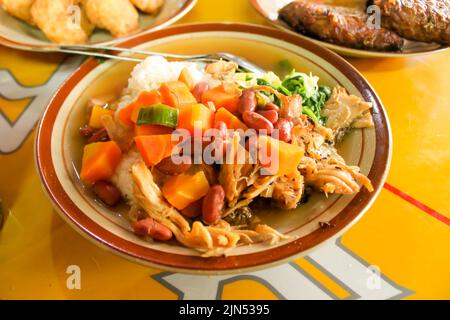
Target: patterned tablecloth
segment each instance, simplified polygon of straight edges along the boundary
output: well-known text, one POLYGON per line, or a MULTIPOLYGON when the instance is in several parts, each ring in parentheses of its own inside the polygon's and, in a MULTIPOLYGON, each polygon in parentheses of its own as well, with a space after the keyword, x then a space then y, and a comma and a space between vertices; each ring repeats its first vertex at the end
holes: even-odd
MULTIPOLYGON (((449 202, 450 178, 450 52, 417 58, 365 60, 350 59, 351 63, 362 72, 379 94, 387 109, 393 130, 394 147, 392 167, 384 189, 373 206, 358 223, 335 242, 329 243, 304 258, 288 264, 248 274, 211 277, 175 274, 141 266, 102 250, 82 237, 61 220, 42 191, 35 169, 33 156, 34 128, 42 111, 57 87, 82 60, 78 57, 67 57, 55 54, 39 54, 17 51, 0 46, 0 197, 3 201, 5 220, 0 236, 0 299, 24 298, 125 299, 216 299, 338 299, 403 298, 410 299, 431 298, 450 299, 450 207, 449 202), (81 288, 72 287, 70 277, 74 267, 81 272, 81 288)), ((245 0, 222 0, 218 11, 218 1, 200 0, 195 8, 180 22, 219 21, 237 21, 265 23, 245 0)))

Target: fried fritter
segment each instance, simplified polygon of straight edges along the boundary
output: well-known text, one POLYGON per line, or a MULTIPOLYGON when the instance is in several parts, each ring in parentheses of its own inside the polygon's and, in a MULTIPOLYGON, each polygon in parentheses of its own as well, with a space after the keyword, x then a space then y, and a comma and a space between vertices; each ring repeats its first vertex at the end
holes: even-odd
POLYGON ((113 35, 118 37, 127 35, 139 29, 139 14, 129 0, 83 0, 89 20, 95 25, 100 28, 109 30, 113 35))
POLYGON ((165 0, 131 0, 131 1, 135 7, 136 6, 140 11, 152 14, 156 14, 159 11, 163 4, 164 4, 165 0))
POLYGON ((336 44, 355 48, 382 51, 393 51, 398 50, 403 46, 404 40, 395 33, 383 28, 378 29, 370 27, 367 22, 368 16, 362 9, 327 5, 308 2, 309 1, 298 0, 290 3, 279 11, 279 15, 281 19, 300 32, 308 34, 325 41, 336 44))
POLYGON ((31 9, 31 15, 33 20, 46 36, 50 40, 57 43, 72 44, 79 44, 87 42, 93 29, 92 24, 88 21, 86 16, 79 4, 80 0, 35 0, 31 9))
POLYGON ((425 42, 435 42, 445 44, 450 44, 450 0, 417 0, 413 1, 399 0, 374 0, 373 3, 380 7, 382 16, 381 21, 383 26, 394 31, 406 39, 425 42))
POLYGON ((0 7, 1 7, 9 14, 27 22, 32 24, 31 12, 31 7, 33 3, 36 0, 0 0, 0 7))

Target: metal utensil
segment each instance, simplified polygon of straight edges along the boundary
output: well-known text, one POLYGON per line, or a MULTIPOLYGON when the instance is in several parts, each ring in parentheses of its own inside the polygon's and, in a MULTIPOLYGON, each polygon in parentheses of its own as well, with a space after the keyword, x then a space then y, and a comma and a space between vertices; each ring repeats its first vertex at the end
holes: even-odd
POLYGON ((230 61, 236 63, 241 71, 245 72, 260 73, 264 73, 265 70, 244 58, 237 56, 233 54, 224 52, 203 54, 187 55, 183 55, 150 51, 116 47, 105 46, 73 45, 63 45, 58 47, 57 51, 72 54, 77 54, 102 58, 113 59, 137 62, 142 62, 144 58, 134 56, 132 55, 159 56, 167 58, 186 61, 199 62, 212 62, 220 60, 230 61), (100 51, 108 51, 121 52, 121 54, 110 54, 100 51))

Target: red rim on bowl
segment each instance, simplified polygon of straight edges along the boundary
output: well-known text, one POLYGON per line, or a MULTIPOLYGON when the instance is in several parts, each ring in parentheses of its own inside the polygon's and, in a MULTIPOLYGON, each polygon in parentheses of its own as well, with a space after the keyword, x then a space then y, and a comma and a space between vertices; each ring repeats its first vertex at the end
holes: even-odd
POLYGON ((164 252, 141 246, 119 237, 97 224, 85 215, 68 196, 57 178, 50 149, 52 132, 59 109, 74 86, 99 64, 96 60, 90 59, 80 66, 62 85, 52 99, 43 116, 37 130, 35 151, 37 169, 43 185, 51 200, 58 210, 85 235, 110 248, 124 256, 145 264, 166 269, 195 273, 214 273, 235 272, 275 264, 305 254, 305 252, 338 235, 355 222, 368 208, 382 189, 390 162, 392 144, 389 123, 381 102, 373 89, 356 69, 340 57, 327 49, 321 47, 308 40, 275 29, 249 24, 204 23, 174 26, 166 29, 140 35, 121 44, 121 46, 130 48, 155 39, 186 33, 201 32, 240 32, 272 37, 301 47, 326 60, 346 76, 361 93, 364 99, 372 102, 376 136, 376 148, 373 163, 368 176, 373 184, 375 191, 371 193, 360 191, 343 210, 331 222, 335 228, 319 229, 287 244, 276 247, 268 247, 263 251, 228 257, 206 258, 164 252))

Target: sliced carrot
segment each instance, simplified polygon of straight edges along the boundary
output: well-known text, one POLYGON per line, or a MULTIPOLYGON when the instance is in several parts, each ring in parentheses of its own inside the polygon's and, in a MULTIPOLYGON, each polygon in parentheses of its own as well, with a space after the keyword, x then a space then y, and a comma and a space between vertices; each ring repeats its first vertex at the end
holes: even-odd
POLYGON ((172 134, 160 134, 158 135, 152 135, 138 136, 134 138, 136 144, 147 166, 154 166, 158 164, 161 160, 167 157, 171 156, 172 152, 174 148, 177 144, 177 142, 172 141, 172 134))
POLYGON ((131 103, 130 104, 119 111, 118 116, 119 121, 124 125, 129 126, 133 126, 134 124, 134 122, 132 120, 132 115, 135 108, 139 108, 140 106, 140 104, 136 101, 131 103))
POLYGON ((241 91, 237 88, 228 84, 223 84, 219 86, 211 89, 205 92, 202 97, 202 103, 206 104, 210 101, 214 103, 217 109, 221 108, 225 108, 233 113, 237 112, 241 91))
POLYGON ((178 81, 183 82, 191 91, 194 87, 194 81, 192 77, 187 68, 183 68, 183 69, 180 74, 178 81))
POLYGON ((145 91, 140 94, 137 99, 124 108, 119 111, 118 117, 121 123, 128 126, 133 126, 137 121, 140 109, 143 107, 147 107, 161 102, 161 95, 157 90, 153 90, 149 92, 145 91))
POLYGON ((147 92, 142 92, 139 96, 137 100, 138 105, 135 105, 132 112, 131 117, 131 121, 136 124, 141 108, 151 106, 155 104, 161 103, 162 99, 160 94, 158 91, 154 90, 153 91, 147 92))
POLYGON ((207 107, 202 104, 196 104, 189 108, 185 108, 181 110, 178 119, 178 129, 185 129, 189 131, 193 136, 195 129, 196 129, 203 134, 207 129, 213 128, 214 116, 214 112, 207 107))
POLYGON ((98 142, 89 144, 85 146, 82 161, 82 166, 80 176, 83 181, 87 183, 93 183, 100 180, 107 180, 112 176, 121 158, 121 150, 115 141, 108 141, 106 142, 98 142))
POLYGON ((169 134, 173 132, 172 128, 160 125, 153 125, 149 124, 151 125, 136 125, 134 129, 134 132, 135 136, 152 135, 154 135, 169 134))
POLYGON ((92 108, 92 110, 89 122, 89 126, 93 128, 102 128, 103 126, 101 121, 101 117, 104 115, 114 115, 114 111, 112 110, 106 109, 100 106, 96 105, 92 108))
POLYGON ((195 98, 190 91, 186 84, 180 81, 176 81, 172 82, 169 82, 161 85, 160 90, 159 88, 162 98, 162 103, 177 108, 181 109, 187 107, 189 107, 197 103, 195 98))
POLYGON ((281 175, 285 174, 288 175, 294 172, 297 168, 304 154, 304 149, 296 145, 288 143, 266 136, 258 136, 258 145, 259 151, 258 155, 260 163, 271 173, 281 175))
POLYGON ((232 129, 236 130, 238 129, 247 130, 248 128, 240 119, 225 108, 219 108, 215 114, 215 117, 214 124, 216 128, 218 121, 222 121, 226 124, 228 129, 232 129))
POLYGON ((137 100, 138 102, 139 103, 144 106, 152 106, 150 105, 161 103, 162 99, 160 94, 157 90, 154 90, 150 91, 145 91, 141 93, 140 94, 137 100))
POLYGON ((169 203, 179 210, 182 210, 194 202, 206 195, 209 189, 209 183, 203 171, 198 171, 193 176, 185 173, 168 178, 165 183, 162 189, 162 193, 169 203))

